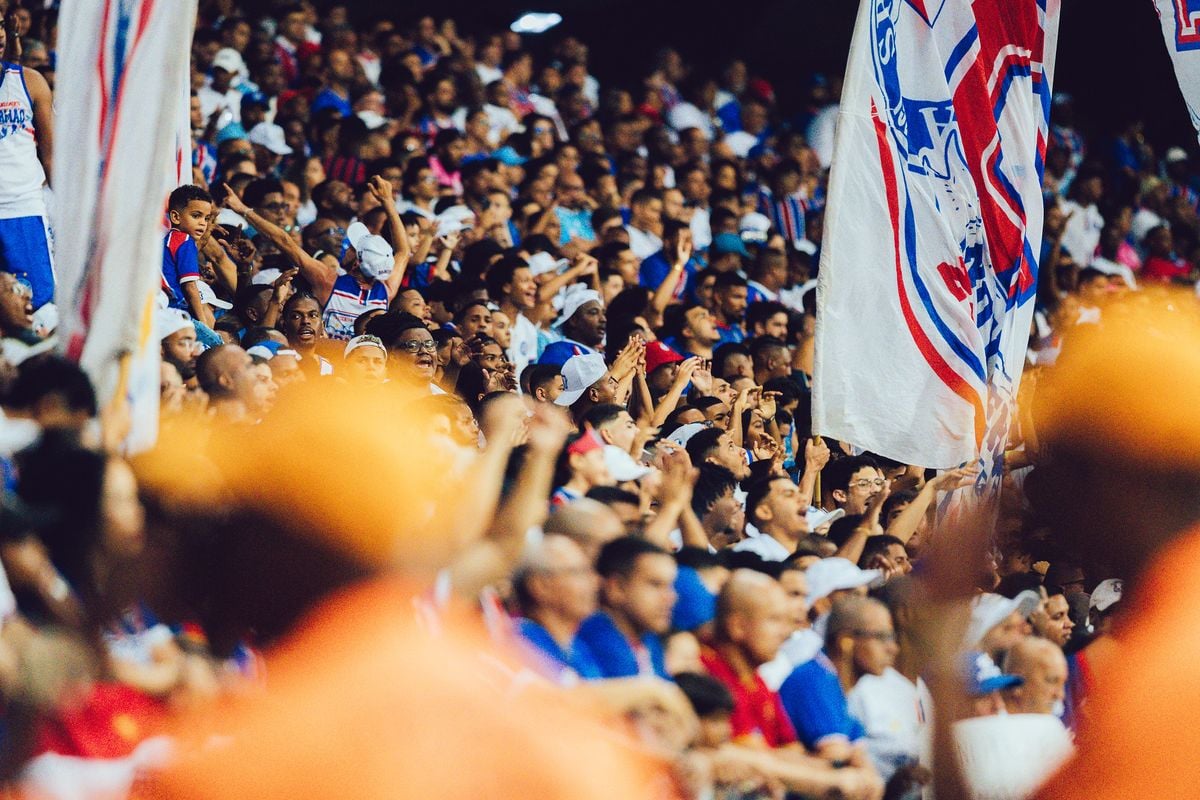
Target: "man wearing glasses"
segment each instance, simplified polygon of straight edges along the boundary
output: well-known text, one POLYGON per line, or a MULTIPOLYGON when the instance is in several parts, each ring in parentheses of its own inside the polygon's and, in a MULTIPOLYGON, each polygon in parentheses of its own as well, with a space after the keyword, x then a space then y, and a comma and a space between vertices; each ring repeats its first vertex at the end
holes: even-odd
POLYGON ((850 715, 845 697, 863 675, 880 675, 894 664, 898 650, 890 612, 884 604, 866 597, 850 596, 835 602, 828 619, 824 649, 811 660, 797 667, 781 686, 779 692, 784 706, 801 742, 824 757, 843 762, 851 757, 854 743, 866 736, 862 723, 850 715))
POLYGON ((874 497, 884 489, 887 483, 883 473, 877 463, 870 456, 855 456, 832 461, 823 472, 823 483, 827 498, 826 509, 830 506, 844 510, 847 516, 864 514, 874 497))

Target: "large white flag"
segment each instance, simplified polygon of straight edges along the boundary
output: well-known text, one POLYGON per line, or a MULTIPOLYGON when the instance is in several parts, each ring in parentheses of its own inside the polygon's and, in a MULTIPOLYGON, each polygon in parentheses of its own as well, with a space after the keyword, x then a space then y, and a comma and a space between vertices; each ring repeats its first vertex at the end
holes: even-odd
POLYGON ((994 480, 988 466, 1002 455, 1027 346, 1043 223, 1041 188, 1060 0, 862 0, 853 39, 836 134, 819 282, 814 398, 814 431, 906 463, 943 469, 982 459, 984 483, 994 480))
POLYGON ((59 18, 54 179, 57 192, 56 258, 61 347, 91 376, 102 406, 123 394, 131 404, 133 428, 128 445, 133 452, 151 446, 158 432, 159 342, 154 330, 156 294, 160 291, 165 202, 179 175, 177 140, 187 78, 196 0, 64 0, 59 18))
POLYGON ((1200 3, 1195 0, 1154 0, 1167 49, 1171 57, 1179 86, 1184 99, 1193 125, 1200 135, 1200 3))

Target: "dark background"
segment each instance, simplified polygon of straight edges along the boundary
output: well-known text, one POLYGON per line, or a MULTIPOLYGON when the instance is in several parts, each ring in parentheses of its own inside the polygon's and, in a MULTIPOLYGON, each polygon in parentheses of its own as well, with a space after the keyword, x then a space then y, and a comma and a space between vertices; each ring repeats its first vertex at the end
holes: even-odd
MULTIPOLYGON (((736 55, 743 57, 754 72, 770 78, 784 106, 794 106, 812 72, 840 73, 844 68, 857 6, 853 0, 532 0, 441 0, 437 3, 417 2, 388 12, 414 19, 423 14, 456 18, 462 31, 501 30, 526 10, 557 11, 564 16, 564 23, 544 36, 527 39, 536 52, 540 40, 573 33, 591 45, 593 72, 602 80, 632 83, 645 73, 656 49, 666 45, 677 47, 691 65, 715 73, 724 59, 736 55)), ((1161 154, 1168 145, 1182 145, 1195 152, 1196 139, 1181 99, 1151 0, 1064 0, 1055 91, 1071 93, 1083 126, 1096 135, 1118 131, 1132 118, 1144 119, 1148 136, 1161 154)), ((355 14, 370 15, 378 4, 351 2, 355 14)))

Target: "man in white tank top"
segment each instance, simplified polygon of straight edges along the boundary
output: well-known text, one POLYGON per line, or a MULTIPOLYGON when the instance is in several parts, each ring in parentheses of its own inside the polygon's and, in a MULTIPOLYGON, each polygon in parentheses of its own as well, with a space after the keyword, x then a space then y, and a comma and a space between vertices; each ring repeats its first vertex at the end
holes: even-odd
MULTIPOLYGON (((53 119, 51 90, 42 74, 8 62, 0 62, 0 270, 12 273, 30 284, 33 290, 33 304, 35 309, 53 300, 54 280, 44 189, 52 169, 53 119)), ((0 53, 5 50, 5 31, 0 27, 0 53)))

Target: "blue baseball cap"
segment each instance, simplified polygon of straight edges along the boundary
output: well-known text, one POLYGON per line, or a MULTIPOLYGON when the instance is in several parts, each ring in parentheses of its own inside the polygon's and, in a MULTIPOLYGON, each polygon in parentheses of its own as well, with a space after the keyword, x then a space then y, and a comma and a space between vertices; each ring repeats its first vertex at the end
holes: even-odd
POLYGON ((716 235, 713 240, 711 247, 712 251, 717 254, 734 253, 746 258, 751 257, 742 239, 739 235, 727 232, 716 235))
POLYGON ((491 156, 501 163, 508 166, 522 166, 529 160, 522 156, 510 145, 505 145, 494 152, 491 156))
POLYGON ((986 653, 978 651, 970 651, 962 655, 961 669, 967 693, 973 697, 981 697, 1005 689, 1022 685, 1025 680, 1020 676, 1005 674, 986 653))
POLYGON ((240 102, 240 106, 244 109, 250 106, 259 106, 263 108, 269 108, 270 104, 269 97, 260 91, 253 91, 245 93, 240 102))

